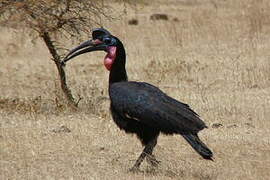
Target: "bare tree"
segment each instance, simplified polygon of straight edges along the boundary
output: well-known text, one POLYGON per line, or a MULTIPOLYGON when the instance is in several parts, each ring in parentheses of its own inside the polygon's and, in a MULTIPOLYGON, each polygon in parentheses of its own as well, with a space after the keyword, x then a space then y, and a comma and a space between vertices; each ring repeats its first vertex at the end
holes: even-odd
POLYGON ((57 68, 60 77, 61 87, 69 103, 73 107, 77 107, 79 100, 77 103, 67 85, 66 80, 65 71, 60 63, 62 50, 57 45, 57 40, 55 35, 60 35, 67 38, 78 38, 82 35, 89 32, 94 25, 101 25, 101 18, 113 18, 105 14, 111 9, 105 4, 103 0, 2 0, 0 3, 0 24, 15 24, 20 27, 34 32, 43 40, 47 47, 57 68))

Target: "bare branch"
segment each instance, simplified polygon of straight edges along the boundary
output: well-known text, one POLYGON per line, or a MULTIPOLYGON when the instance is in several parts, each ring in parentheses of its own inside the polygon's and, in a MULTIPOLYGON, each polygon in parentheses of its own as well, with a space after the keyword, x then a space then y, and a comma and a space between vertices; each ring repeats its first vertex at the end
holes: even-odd
POLYGON ((88 34, 94 25, 101 25, 102 18, 113 19, 109 12, 111 8, 102 1, 104 0, 2 0, 0 3, 0 25, 12 27, 19 29, 26 29, 31 31, 35 31, 45 44, 53 58, 52 59, 57 67, 60 78, 61 87, 69 102, 73 108, 77 106, 81 98, 76 103, 73 97, 70 90, 67 85, 66 80, 65 72, 63 68, 60 64, 61 58, 61 53, 64 48, 60 47, 56 40, 52 38, 60 35, 68 39, 72 38, 79 39, 82 34, 88 34))

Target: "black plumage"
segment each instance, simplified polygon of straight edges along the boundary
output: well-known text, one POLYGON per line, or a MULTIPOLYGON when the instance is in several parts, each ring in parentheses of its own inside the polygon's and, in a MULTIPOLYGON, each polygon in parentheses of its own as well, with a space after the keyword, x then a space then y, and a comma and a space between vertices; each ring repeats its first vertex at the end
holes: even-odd
POLYGON ((183 136, 184 138, 203 158, 211 160, 213 155, 211 151, 199 138, 197 134, 199 131, 207 127, 196 112, 193 111, 189 106, 170 97, 153 85, 143 82, 128 81, 125 65, 126 61, 126 56, 124 47, 121 41, 116 37, 110 34, 107 30, 100 28, 94 30, 92 34, 93 39, 84 43, 71 51, 63 61, 63 63, 76 56, 88 52, 98 50, 103 50, 107 52, 104 62, 107 69, 110 70, 109 81, 109 94, 111 102, 110 108, 113 119, 119 128, 123 130, 127 133, 131 133, 136 134, 145 148, 133 167, 132 170, 137 170, 145 157, 153 165, 157 165, 158 162, 152 154, 154 148, 157 142, 157 138, 161 132, 168 135, 179 134, 183 136))

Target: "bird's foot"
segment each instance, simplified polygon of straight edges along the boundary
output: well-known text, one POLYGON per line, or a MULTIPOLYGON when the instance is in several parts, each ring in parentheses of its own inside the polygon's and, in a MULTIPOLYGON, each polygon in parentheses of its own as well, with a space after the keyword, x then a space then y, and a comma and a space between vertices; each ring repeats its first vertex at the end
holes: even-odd
POLYGON ((147 162, 152 166, 154 167, 158 167, 158 165, 159 165, 161 161, 158 161, 155 157, 154 155, 148 155, 146 158, 147 162))
POLYGON ((134 173, 138 173, 142 171, 138 168, 140 167, 134 166, 128 170, 130 171, 128 172, 134 173))

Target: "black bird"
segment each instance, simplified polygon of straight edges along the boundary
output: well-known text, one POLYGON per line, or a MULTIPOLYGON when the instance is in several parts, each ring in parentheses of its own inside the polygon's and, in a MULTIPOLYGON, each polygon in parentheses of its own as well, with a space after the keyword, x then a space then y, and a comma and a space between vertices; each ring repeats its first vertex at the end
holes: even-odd
POLYGON ((131 170, 138 170, 141 163, 145 159, 152 165, 156 166, 158 162, 152 154, 153 150, 157 143, 157 139, 160 133, 160 132, 168 135, 177 134, 182 135, 187 142, 191 145, 193 149, 205 159, 212 160, 213 155, 211 151, 199 138, 197 134, 199 131, 207 127, 196 112, 193 111, 189 106, 170 97, 153 85, 143 82, 128 81, 127 73, 125 68, 126 58, 125 50, 122 42, 108 31, 102 28, 97 28, 92 31, 92 40, 89 40, 83 43, 69 52, 62 62, 63 66, 69 60, 81 54, 93 51, 103 51, 107 52, 104 61, 105 67, 110 71, 109 80, 109 94, 111 102, 110 108, 113 119, 119 128, 127 133, 135 133, 145 147, 131 170))

